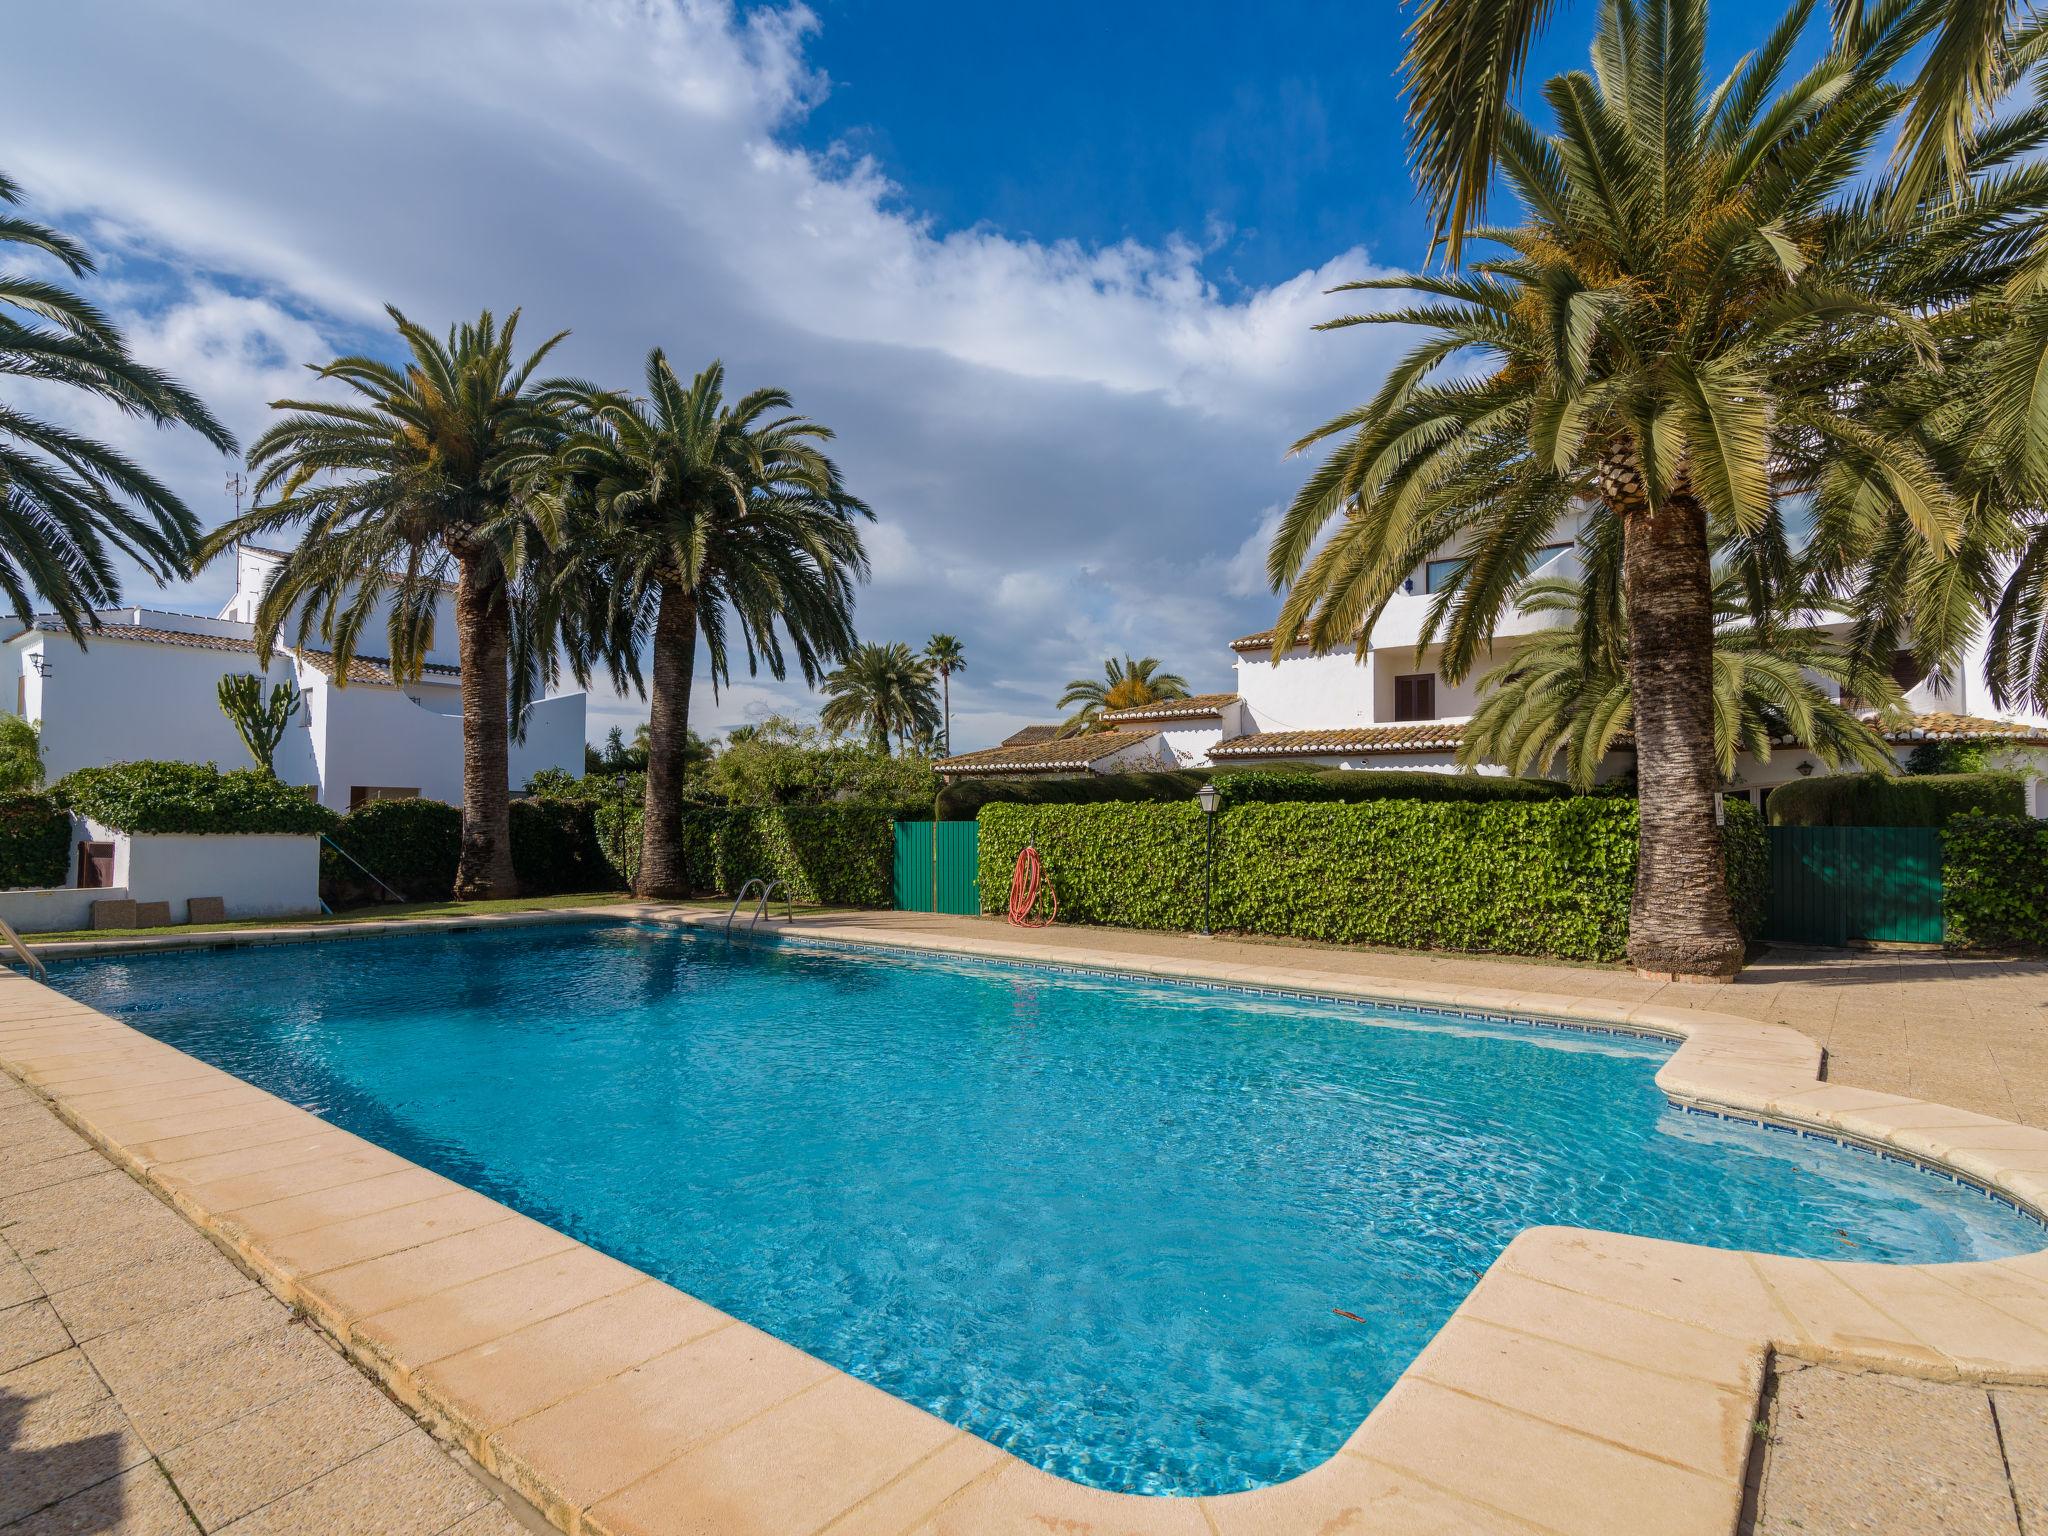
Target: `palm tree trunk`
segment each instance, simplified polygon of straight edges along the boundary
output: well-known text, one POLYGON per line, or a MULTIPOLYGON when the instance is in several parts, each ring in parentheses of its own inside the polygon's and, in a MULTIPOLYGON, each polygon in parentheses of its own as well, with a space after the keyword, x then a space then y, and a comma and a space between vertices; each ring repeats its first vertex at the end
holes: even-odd
POLYGON ((508 661, 511 617, 502 573, 483 556, 458 556, 456 612, 460 649, 464 786, 460 852, 453 896, 459 900, 502 899, 518 894, 510 841, 508 661))
POLYGON ((637 894, 644 898, 674 899, 688 894, 683 853, 681 821, 689 709, 697 634, 697 604, 694 595, 679 586, 663 584, 652 646, 649 740, 643 812, 643 843, 637 894))
POLYGON ((950 670, 941 673, 944 704, 944 755, 951 756, 950 735, 950 670))
POLYGON ((1713 811, 1719 776, 1714 749, 1712 580, 1703 509, 1681 490, 1654 511, 1641 493, 1641 479, 1624 473, 1602 484, 1624 525, 1624 576, 1641 828, 1627 952, 1631 963, 1643 974, 1685 980, 1726 979, 1741 969, 1744 945, 1730 913, 1721 832, 1713 811))

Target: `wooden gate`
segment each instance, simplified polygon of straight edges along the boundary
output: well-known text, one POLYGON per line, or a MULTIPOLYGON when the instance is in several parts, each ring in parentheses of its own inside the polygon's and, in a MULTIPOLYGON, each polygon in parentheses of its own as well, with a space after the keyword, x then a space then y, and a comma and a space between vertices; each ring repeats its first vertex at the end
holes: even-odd
POLYGON ((1935 943, 1942 941, 1942 854, 1940 830, 1931 828, 1771 826, 1772 906, 1764 937, 1790 943, 1838 946, 1853 940, 1935 943))
POLYGON ((973 915, 981 913, 978 883, 978 823, 970 821, 946 822, 899 821, 895 822, 894 905, 897 910, 973 915))

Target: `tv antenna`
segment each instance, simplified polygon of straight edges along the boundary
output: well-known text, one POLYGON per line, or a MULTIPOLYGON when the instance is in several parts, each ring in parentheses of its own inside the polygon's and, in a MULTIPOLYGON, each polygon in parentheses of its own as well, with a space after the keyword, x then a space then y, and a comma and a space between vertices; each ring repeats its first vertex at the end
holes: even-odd
POLYGON ((242 501, 246 486, 246 480, 239 471, 231 471, 226 478, 225 488, 233 499, 235 516, 239 518, 242 512, 242 501))

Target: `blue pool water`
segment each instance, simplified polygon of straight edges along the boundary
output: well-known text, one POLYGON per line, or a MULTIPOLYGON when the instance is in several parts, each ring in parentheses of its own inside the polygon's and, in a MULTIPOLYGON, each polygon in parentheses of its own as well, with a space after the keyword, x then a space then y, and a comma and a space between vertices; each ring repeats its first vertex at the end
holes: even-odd
POLYGON ((1673 1111, 1651 1083, 1668 1044, 1466 1023, 969 962, 726 942, 649 927, 607 923, 117 958, 54 965, 51 976, 68 993, 606 1251, 1060 1474, 1101 1487, 1151 1493, 1235 1491, 1303 1472, 1334 1452, 1519 1229, 1559 1223, 1825 1258, 1947 1261, 2040 1248, 2044 1232, 1974 1191, 1863 1153, 1673 1111))

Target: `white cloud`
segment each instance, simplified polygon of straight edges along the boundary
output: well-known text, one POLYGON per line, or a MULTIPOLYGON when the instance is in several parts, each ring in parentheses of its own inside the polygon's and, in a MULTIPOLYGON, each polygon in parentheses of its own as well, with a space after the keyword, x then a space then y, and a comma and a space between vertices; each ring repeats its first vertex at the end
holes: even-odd
MULTIPOLYGON (((976 727, 1048 715, 1060 684, 1117 651, 1159 655, 1200 684, 1228 678, 1227 638, 1269 617, 1253 512, 1285 501, 1302 470, 1282 457, 1298 432, 1367 392, 1399 338, 1379 333, 1311 334, 1339 305, 1323 289, 1372 270, 1363 251, 1313 252, 1296 278, 1233 300, 1207 277, 1194 239, 1095 248, 931 226, 872 161, 795 149, 782 136, 828 88, 802 52, 817 20, 800 8, 735 10, 709 0, 373 0, 346 7, 276 7, 249 0, 192 0, 140 8, 119 0, 73 0, 10 18, 10 45, 38 62, 0 94, 0 153, 37 202, 118 255, 109 279, 141 353, 195 385, 246 441, 263 428, 267 399, 306 387, 296 364, 379 341, 385 300, 434 325, 523 302, 535 337, 570 325, 564 370, 629 381, 648 346, 663 344, 681 367, 722 355, 738 388, 773 380, 834 429, 848 479, 880 514, 859 621, 865 636, 917 640, 939 628, 962 635, 972 662, 954 692, 976 727)), ((113 424, 200 508, 218 517, 224 466, 188 434, 135 436, 113 424)), ((744 707, 803 694, 763 679, 744 707)))

